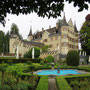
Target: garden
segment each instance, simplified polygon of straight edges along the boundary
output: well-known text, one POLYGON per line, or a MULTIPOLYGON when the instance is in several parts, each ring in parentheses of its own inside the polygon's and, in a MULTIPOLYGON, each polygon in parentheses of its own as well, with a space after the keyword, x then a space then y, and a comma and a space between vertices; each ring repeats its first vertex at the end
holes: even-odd
POLYGON ((54 61, 54 57, 49 55, 50 56, 48 56, 44 59, 39 58, 39 54, 37 57, 37 54, 35 59, 31 59, 31 57, 27 57, 29 53, 25 54, 25 58, 21 58, 17 59, 9 57, 8 58, 2 57, 4 58, 0 58, 0 90, 48 90, 48 75, 38 75, 33 72, 36 72, 38 70, 42 70, 49 69, 49 71, 52 67, 51 62, 55 63, 54 64, 54 69, 57 69, 60 65, 60 69, 74 69, 83 70, 89 72, 86 74, 68 75, 66 75, 56 76, 56 85, 58 89, 59 90, 89 90, 90 88, 90 72, 89 74, 90 70, 90 65, 81 65, 80 67, 79 62, 79 56, 77 51, 70 51, 67 55, 66 60, 55 62, 54 61), (72 61, 73 59, 73 63, 72 61))

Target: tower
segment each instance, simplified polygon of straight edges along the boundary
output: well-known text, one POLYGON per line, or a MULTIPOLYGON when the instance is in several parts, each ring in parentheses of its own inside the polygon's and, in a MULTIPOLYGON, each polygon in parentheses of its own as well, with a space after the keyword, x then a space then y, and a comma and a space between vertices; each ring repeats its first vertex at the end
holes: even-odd
POLYGON ((32 27, 31 25, 30 30, 28 37, 28 41, 31 41, 33 38, 32 31, 32 27))
POLYGON ((11 34, 9 42, 9 50, 10 48, 9 53, 13 53, 14 54, 19 41, 19 39, 18 35, 14 34, 11 34))

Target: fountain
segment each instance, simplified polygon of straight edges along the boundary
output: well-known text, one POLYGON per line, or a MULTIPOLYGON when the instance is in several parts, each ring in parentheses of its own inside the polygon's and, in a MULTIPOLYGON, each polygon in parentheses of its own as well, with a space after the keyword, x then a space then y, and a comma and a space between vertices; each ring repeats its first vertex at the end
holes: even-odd
POLYGON ((57 69, 57 73, 60 73, 60 65, 57 69))

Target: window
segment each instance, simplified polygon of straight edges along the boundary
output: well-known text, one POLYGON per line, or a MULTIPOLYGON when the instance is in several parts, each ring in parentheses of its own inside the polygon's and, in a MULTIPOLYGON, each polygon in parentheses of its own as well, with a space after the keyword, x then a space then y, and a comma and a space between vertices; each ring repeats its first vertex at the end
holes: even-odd
POLYGON ((64 31, 66 31, 66 28, 64 28, 64 31))
POLYGON ((66 46, 67 46, 67 42, 64 42, 63 45, 66 46))
POLYGON ((67 36, 68 35, 64 34, 64 38, 67 38, 67 36))
POLYGON ((44 39, 43 42, 47 42, 47 39, 44 39))

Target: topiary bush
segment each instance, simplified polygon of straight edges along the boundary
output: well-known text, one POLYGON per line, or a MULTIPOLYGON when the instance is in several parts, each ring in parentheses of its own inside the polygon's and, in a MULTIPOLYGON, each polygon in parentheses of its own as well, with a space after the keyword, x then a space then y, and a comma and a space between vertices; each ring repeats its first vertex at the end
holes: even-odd
POLYGON ((79 64, 79 54, 76 50, 73 50, 69 51, 66 57, 66 61, 67 65, 72 66, 78 66, 79 64))
POLYGON ((54 62, 54 57, 50 55, 49 56, 48 55, 46 59, 48 63, 53 62, 54 62))

